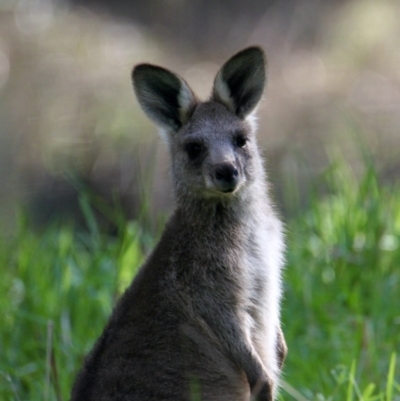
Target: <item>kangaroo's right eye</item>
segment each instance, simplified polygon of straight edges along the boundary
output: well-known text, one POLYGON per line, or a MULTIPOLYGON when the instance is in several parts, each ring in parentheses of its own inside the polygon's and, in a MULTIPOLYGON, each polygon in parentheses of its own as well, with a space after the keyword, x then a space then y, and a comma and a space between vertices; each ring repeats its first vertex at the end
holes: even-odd
POLYGON ((202 144, 198 143, 189 143, 185 145, 185 150, 191 160, 194 160, 199 157, 203 149, 203 148, 202 144))
POLYGON ((235 143, 239 148, 243 148, 245 147, 247 142, 247 138, 244 135, 240 134, 235 139, 235 143))

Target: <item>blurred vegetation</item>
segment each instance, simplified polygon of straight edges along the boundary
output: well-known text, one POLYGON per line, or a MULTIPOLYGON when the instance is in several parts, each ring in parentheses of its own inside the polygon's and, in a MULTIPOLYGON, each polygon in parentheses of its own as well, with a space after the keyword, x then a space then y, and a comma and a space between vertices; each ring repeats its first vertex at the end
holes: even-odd
MULTIPOLYGON (((308 399, 315 399, 316 395, 308 389, 318 387, 326 399, 345 399, 344 392, 340 395, 340 385, 347 381, 351 363, 355 363, 355 379, 361 392, 372 391, 363 399, 371 399, 373 385, 383 391, 390 356, 400 349, 400 314, 396 303, 400 296, 400 229, 399 186, 394 189, 380 185, 375 170, 370 166, 358 183, 353 171, 343 163, 331 167, 323 176, 320 183, 328 186, 330 195, 321 200, 319 196, 314 196, 310 210, 289 225, 289 247, 286 280, 286 299, 283 310, 286 331, 289 336, 289 344, 294 351, 289 354, 286 371, 288 380, 301 384, 308 399)), ((397 384, 399 384, 400 375, 397 371, 397 384)))
POLYGON ((152 214, 171 208, 167 175, 168 162, 165 148, 156 146, 156 131, 140 110, 132 92, 130 74, 133 64, 145 61, 163 65, 181 74, 201 97, 208 97, 214 76, 222 62, 240 48, 256 43, 265 48, 269 62, 269 86, 259 112, 261 138, 280 208, 287 214, 293 215, 292 200, 285 198, 293 183, 297 183, 302 207, 308 203, 312 179, 330 164, 329 148, 338 146, 356 172, 363 170, 358 150, 360 143, 367 146, 383 179, 394 182, 400 167, 400 55, 399 3, 395 0, 259 1, 227 3, 223 0, 190 2, 183 0, 137 2, 86 0, 67 1, 37 0, 10 0, 0 3, 0 181, 0 224, 11 234, 15 228, 14 205, 22 201, 30 207, 39 224, 46 225, 54 214, 66 214, 82 220, 77 203, 77 193, 66 178, 72 174, 111 204, 116 193, 121 199, 126 213, 133 218, 139 212, 142 193, 150 189, 152 214), (151 165, 154 175, 147 174, 151 165))

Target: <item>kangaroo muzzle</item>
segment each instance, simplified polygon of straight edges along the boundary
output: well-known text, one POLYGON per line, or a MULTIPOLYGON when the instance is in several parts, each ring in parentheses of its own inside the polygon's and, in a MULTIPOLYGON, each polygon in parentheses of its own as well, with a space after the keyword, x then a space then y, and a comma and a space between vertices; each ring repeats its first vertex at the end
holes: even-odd
POLYGON ((230 193, 234 191, 237 187, 239 182, 239 172, 237 168, 233 164, 229 163, 223 163, 215 166, 214 171, 214 180, 215 188, 219 191, 226 193, 230 193))

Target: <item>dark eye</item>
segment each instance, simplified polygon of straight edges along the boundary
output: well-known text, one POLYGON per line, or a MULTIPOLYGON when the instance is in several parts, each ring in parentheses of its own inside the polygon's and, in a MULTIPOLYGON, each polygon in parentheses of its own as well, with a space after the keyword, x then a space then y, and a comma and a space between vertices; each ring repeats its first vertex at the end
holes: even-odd
POLYGON ((199 157, 203 149, 203 148, 202 144, 198 143, 189 143, 185 145, 185 150, 191 160, 194 160, 199 157))
POLYGON ((247 142, 247 138, 243 135, 238 135, 235 139, 235 144, 240 148, 241 148, 245 147, 247 142))

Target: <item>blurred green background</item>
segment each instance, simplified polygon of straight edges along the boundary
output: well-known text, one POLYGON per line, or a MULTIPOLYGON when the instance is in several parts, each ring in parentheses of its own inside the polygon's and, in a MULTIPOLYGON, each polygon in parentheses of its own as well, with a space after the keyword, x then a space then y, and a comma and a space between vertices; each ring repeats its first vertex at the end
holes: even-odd
POLYGON ((0 301, 0 400, 67 399, 72 380, 84 356, 101 330, 115 302, 154 243, 173 204, 168 176, 168 154, 155 129, 139 108, 132 90, 130 74, 134 64, 146 61, 164 66, 182 75, 201 98, 208 98, 214 76, 223 62, 235 52, 255 43, 265 48, 268 60, 268 87, 258 112, 260 144, 263 148, 277 206, 288 228, 288 247, 283 320, 290 351, 285 370, 282 400, 400 400, 399 358, 400 348, 400 197, 398 174, 400 170, 400 5, 397 0, 247 0, 140 0, 0 0, 0 273, 2 278, 0 301))

